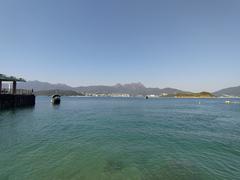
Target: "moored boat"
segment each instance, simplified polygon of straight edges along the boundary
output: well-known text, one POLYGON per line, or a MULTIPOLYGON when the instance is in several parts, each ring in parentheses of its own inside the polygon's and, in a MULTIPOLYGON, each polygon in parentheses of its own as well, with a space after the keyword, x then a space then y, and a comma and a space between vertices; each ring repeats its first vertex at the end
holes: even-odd
POLYGON ((51 101, 52 104, 56 105, 60 104, 61 100, 61 96, 56 94, 57 95, 53 95, 51 101))

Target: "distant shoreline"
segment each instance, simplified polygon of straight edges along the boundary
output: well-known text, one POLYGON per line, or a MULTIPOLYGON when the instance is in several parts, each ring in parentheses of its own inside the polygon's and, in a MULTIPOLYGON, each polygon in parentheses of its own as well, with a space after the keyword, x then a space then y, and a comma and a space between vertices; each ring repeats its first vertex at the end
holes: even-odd
MULTIPOLYGON (((148 99, 240 99, 240 97, 151 97, 148 99)), ((79 98, 132 98, 145 99, 144 96, 140 97, 138 96, 122 97, 106 96, 78 96, 66 95, 62 95, 62 97, 66 97, 79 98)), ((49 95, 37 95, 37 97, 52 97, 49 95)))

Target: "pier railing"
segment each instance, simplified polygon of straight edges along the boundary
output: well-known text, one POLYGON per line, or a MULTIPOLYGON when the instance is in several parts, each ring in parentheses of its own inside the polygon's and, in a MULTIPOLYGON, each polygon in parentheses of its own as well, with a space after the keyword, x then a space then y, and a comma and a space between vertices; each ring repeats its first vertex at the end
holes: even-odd
POLYGON ((17 92, 13 93, 13 89, 2 89, 1 94, 8 94, 23 95, 32 95, 33 94, 33 90, 21 89, 16 89, 16 91, 17 92))

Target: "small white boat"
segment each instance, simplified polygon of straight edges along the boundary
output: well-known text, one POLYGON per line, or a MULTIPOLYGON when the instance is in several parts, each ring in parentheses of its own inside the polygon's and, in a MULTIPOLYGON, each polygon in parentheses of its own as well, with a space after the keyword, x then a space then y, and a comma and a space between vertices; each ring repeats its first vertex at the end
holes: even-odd
POLYGON ((225 104, 231 104, 231 101, 225 101, 225 104))
POLYGON ((240 102, 235 102, 237 101, 233 102, 235 101, 225 101, 225 104, 240 104, 240 102))
POLYGON ((53 95, 51 101, 52 104, 56 105, 60 104, 61 100, 61 96, 56 94, 57 95, 53 95))

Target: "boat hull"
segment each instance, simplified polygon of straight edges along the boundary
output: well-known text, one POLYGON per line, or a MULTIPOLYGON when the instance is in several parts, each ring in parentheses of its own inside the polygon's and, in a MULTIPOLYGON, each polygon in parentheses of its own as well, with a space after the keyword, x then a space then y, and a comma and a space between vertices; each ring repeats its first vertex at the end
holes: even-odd
POLYGON ((57 105, 61 103, 61 99, 59 98, 52 98, 51 103, 55 105, 57 105))

